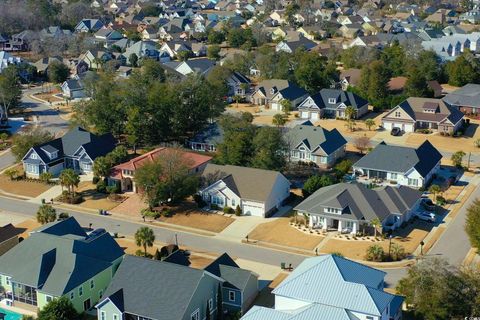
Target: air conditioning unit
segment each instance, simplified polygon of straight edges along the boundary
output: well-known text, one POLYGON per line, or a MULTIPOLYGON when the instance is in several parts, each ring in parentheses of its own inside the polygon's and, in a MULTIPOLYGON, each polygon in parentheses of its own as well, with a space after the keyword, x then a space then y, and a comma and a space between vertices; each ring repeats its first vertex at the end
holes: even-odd
POLYGON ((9 299, 5 299, 1 301, 1 302, 7 306, 11 307, 12 305, 13 307, 13 300, 9 299))

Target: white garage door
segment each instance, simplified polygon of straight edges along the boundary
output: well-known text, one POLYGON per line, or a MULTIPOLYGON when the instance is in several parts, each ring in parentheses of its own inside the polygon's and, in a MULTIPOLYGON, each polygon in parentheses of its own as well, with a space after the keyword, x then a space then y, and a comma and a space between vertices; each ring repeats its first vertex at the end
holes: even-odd
POLYGON ((413 125, 414 124, 405 124, 405 126, 404 131, 407 132, 414 132, 413 125))
POLYGON ((391 130, 392 128, 392 123, 388 122, 384 122, 383 125, 386 130, 391 130))
POLYGON ((262 217, 264 216, 264 212, 262 207, 250 205, 243 205, 243 209, 242 211, 244 215, 258 216, 262 217))
POLYGON ((281 111, 281 105, 278 103, 271 103, 271 108, 272 110, 281 111))
POLYGON ((314 120, 318 120, 319 118, 319 114, 314 112, 315 113, 311 113, 311 119, 314 120))
POLYGON ((301 118, 304 119, 308 119, 309 117, 309 112, 304 112, 306 111, 302 112, 301 113, 301 118))

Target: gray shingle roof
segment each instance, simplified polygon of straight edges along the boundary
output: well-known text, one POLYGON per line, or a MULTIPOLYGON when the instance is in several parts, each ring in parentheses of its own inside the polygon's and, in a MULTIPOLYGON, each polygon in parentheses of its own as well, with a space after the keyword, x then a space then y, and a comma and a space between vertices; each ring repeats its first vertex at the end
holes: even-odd
POLYGON ((202 175, 202 176, 208 180, 215 178, 219 180, 223 180, 228 187, 240 197, 244 199, 263 202, 267 200, 270 195, 277 180, 280 178, 286 179, 281 173, 276 171, 229 165, 218 165, 209 163, 206 167, 202 175))
POLYGON ((480 108, 480 84, 468 84, 450 93, 444 97, 444 101, 451 105, 458 106, 462 106, 475 107, 480 108))
POLYGON ((347 142, 337 129, 333 129, 330 131, 323 128, 310 125, 298 125, 286 132, 286 138, 289 143, 291 143, 292 148, 295 148, 303 142, 308 147, 310 151, 317 153, 324 153, 320 151, 323 150, 327 156, 346 144, 347 142), (321 150, 317 149, 321 147, 321 150))
POLYGON ((421 121, 423 120, 440 122, 447 118, 454 124, 458 123, 464 116, 462 112, 457 109, 446 104, 444 100, 436 99, 425 98, 411 97, 399 104, 399 107, 407 112, 411 118, 417 121, 421 121), (435 113, 429 113, 424 112, 425 105, 434 104, 438 106, 435 113))
POLYGON ((356 109, 358 109, 368 104, 368 101, 359 96, 352 92, 345 91, 334 89, 322 89, 316 94, 311 97, 317 106, 321 109, 325 108, 330 109, 336 109, 339 105, 343 103, 347 106, 351 106, 356 109), (336 103, 329 103, 329 99, 335 99, 336 103))
POLYGON ((403 186, 397 187, 392 187, 388 186, 380 189, 369 189, 365 185, 356 183, 341 183, 322 188, 318 190, 294 208, 295 210, 306 213, 348 219, 358 221, 370 221, 376 218, 383 220, 393 213, 402 214, 413 207, 416 202, 421 196, 421 192, 417 190, 403 186), (325 208, 336 208, 342 210, 342 215, 325 213, 325 208))
POLYGON ((427 140, 423 144, 416 149, 414 148, 388 145, 384 143, 380 143, 370 152, 354 164, 354 167, 359 168, 363 168, 389 172, 405 173, 412 168, 414 168, 424 177, 435 167, 442 157, 438 150, 427 140))
POLYGON ((55 296, 61 296, 90 279, 100 272, 110 267, 114 261, 123 255, 123 251, 107 232, 95 238, 78 235, 79 225, 72 217, 65 220, 53 223, 31 233, 31 236, 0 257, 0 273, 11 276, 13 281, 32 286, 42 291, 55 296))
POLYGON ((183 319, 185 312, 189 305, 190 301, 202 279, 210 276, 204 271, 191 268, 171 263, 158 261, 134 256, 126 255, 104 295, 105 299, 113 295, 112 302, 119 301, 119 290, 121 290, 123 303, 123 307, 118 305, 122 312, 127 312, 158 320, 172 320, 183 319))

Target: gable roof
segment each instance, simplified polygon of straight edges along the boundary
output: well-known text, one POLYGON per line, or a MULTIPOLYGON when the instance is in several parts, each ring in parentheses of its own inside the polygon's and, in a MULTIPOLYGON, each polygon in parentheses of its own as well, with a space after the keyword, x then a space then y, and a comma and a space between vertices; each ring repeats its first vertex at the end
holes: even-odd
POLYGON ((386 273, 350 260, 334 255, 325 255, 317 257, 305 259, 282 283, 273 290, 273 294, 316 304, 333 306, 351 311, 356 311, 377 316, 381 316, 383 312, 390 304, 395 296, 383 291, 383 280, 386 273))
POLYGON ((358 221, 371 221, 377 218, 381 221, 385 220, 390 214, 402 214, 413 207, 416 202, 421 196, 421 192, 417 190, 403 186, 397 187, 387 187, 376 189, 370 189, 365 185, 357 183, 341 183, 321 188, 314 193, 295 207, 295 210, 311 214, 326 215, 330 215, 335 218, 341 217, 347 219, 358 221), (334 208, 342 210, 341 215, 324 213, 326 208, 334 208))
POLYGON ((449 104, 454 106, 473 107, 480 108, 480 84, 468 84, 446 95, 443 100, 449 104))
POLYGON ((89 132, 81 127, 75 127, 68 131, 64 136, 34 147, 32 148, 38 155, 44 163, 49 163, 53 161, 56 161, 64 156, 73 156, 80 147, 83 147, 92 160, 99 156, 107 154, 115 148, 115 140, 111 134, 107 134, 99 136, 89 132), (49 149, 58 151, 58 157, 51 160, 47 153, 49 149))
POLYGON ((0 257, 0 273, 13 277, 13 281, 34 287, 46 293, 56 296, 61 296, 90 279, 100 272, 110 267, 115 260, 124 255, 123 251, 111 236, 106 232, 94 237, 90 237, 85 234, 79 236, 78 223, 71 217, 65 220, 54 222, 32 232, 29 237, 0 257))
POLYGON ((442 155, 427 139, 422 145, 415 149, 416 148, 389 145, 382 143, 378 144, 374 149, 354 164, 354 167, 370 169, 389 172, 405 173, 414 167, 424 178, 433 169, 442 158, 442 155))
POLYGON ((276 182, 280 177, 286 180, 286 179, 281 173, 276 171, 229 165, 219 165, 208 163, 202 175, 207 180, 213 177, 217 181, 222 180, 227 186, 231 190, 239 196, 239 197, 250 200, 263 202, 267 200, 271 193, 276 182))
POLYGON ((328 155, 339 149, 341 147, 347 144, 347 142, 340 132, 335 128, 330 131, 321 127, 316 127, 308 124, 306 125, 298 125, 288 130, 286 134, 286 139, 290 142, 292 147, 295 148, 302 143, 306 145, 309 150, 313 152, 320 148, 328 155))
POLYGON ((336 109, 340 104, 344 104, 347 106, 351 106, 356 109, 358 109, 368 104, 368 101, 363 98, 352 92, 334 89, 322 89, 311 97, 317 106, 321 109, 325 108, 329 109, 334 108, 336 109), (335 103, 330 103, 328 99, 335 99, 335 103))
POLYGON ((158 261, 140 257, 125 255, 123 261, 120 266, 107 289, 104 295, 105 299, 110 298, 120 311, 131 313, 158 320, 164 320, 183 319, 185 313, 198 287, 202 281, 211 276, 205 271, 187 267, 167 262, 158 261), (120 305, 116 305, 115 301, 124 301, 120 305))
POLYGON ((237 289, 243 291, 245 288, 249 280, 253 274, 251 271, 240 268, 230 256, 226 252, 219 257, 207 266, 204 270, 209 272, 214 275, 226 281, 226 286, 237 289))

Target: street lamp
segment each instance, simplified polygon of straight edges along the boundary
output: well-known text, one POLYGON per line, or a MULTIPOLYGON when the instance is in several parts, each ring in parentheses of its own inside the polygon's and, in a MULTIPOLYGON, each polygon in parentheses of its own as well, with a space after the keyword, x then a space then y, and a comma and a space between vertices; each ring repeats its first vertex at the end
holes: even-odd
POLYGON ((388 254, 390 259, 391 257, 391 245, 393 237, 393 235, 391 234, 389 234, 389 252, 388 254))
POLYGON ((421 249, 420 255, 423 256, 423 251, 424 241, 421 241, 420 244, 420 251, 421 249))

